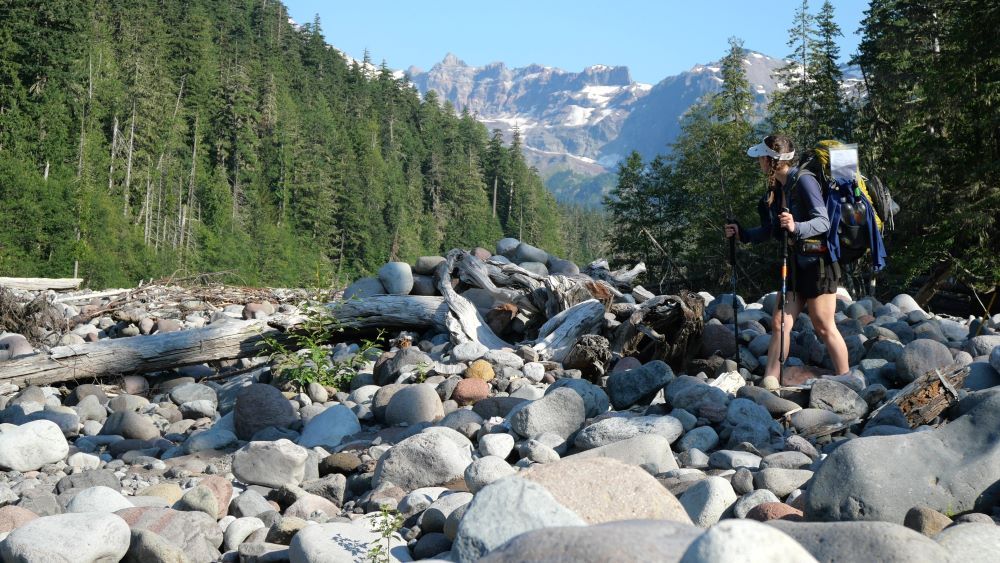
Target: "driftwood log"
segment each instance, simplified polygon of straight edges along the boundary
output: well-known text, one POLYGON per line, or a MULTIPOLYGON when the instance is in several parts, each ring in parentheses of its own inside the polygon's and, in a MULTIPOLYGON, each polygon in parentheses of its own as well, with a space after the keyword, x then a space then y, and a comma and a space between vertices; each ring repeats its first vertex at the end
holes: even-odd
POLYGON ((703 317, 704 301, 697 294, 682 290, 679 295, 662 295, 643 302, 626 321, 616 328, 610 341, 612 353, 628 356, 633 354, 643 362, 655 359, 662 360, 677 371, 684 371, 688 362, 694 357, 700 344, 704 325, 703 317))
POLYGON ((0 287, 5 287, 15 289, 34 291, 45 290, 66 290, 78 288, 83 281, 81 278, 66 278, 60 279, 38 278, 22 278, 0 277, 0 287))
POLYGON ((454 345, 470 341, 479 343, 490 349, 498 349, 512 346, 495 334, 470 301, 456 292, 451 283, 451 272, 455 265, 456 261, 474 258, 468 252, 459 250, 452 250, 447 256, 445 261, 438 266, 435 274, 438 289, 448 307, 448 312, 445 316, 446 330, 451 334, 454 345))
MULTIPOLYGON (((283 332, 294 329, 303 318, 277 316, 267 322, 257 320, 217 323, 201 328, 166 333, 105 340, 93 343, 56 347, 47 353, 36 354, 0 363, 0 382, 11 382, 22 386, 28 384, 42 385, 62 381, 142 373, 207 362, 255 356, 263 353, 260 345, 265 335, 281 340, 283 332)), ((449 309, 442 297, 395 296, 384 295, 361 300, 351 300, 330 306, 331 315, 347 330, 367 330, 375 328, 394 328, 400 330, 425 330, 431 328, 447 330, 449 309)))
POLYGON ((631 268, 623 268, 611 272, 608 262, 602 259, 590 263, 583 271, 583 273, 595 279, 605 281, 624 291, 630 291, 635 279, 647 270, 644 263, 640 262, 631 268))
POLYGON ((919 377, 898 392, 893 398, 868 415, 868 420, 874 419, 878 413, 889 405, 895 405, 899 407, 912 428, 929 423, 958 400, 958 389, 962 388, 966 377, 971 372, 969 367, 955 364, 943 370, 932 370, 919 377))
POLYGON ((13 383, 19 385, 42 385, 55 382, 146 372, 211 361, 252 356, 260 353, 259 345, 265 334, 281 335, 261 321, 232 321, 203 328, 146 336, 137 336, 76 345, 54 347, 50 352, 23 357, 0 364, 0 381, 13 383))
POLYGON ((542 359, 555 361, 561 363, 582 335, 596 332, 598 328, 604 321, 605 306, 595 299, 591 299, 573 306, 550 319, 543 325, 539 332, 539 336, 533 348, 542 359))

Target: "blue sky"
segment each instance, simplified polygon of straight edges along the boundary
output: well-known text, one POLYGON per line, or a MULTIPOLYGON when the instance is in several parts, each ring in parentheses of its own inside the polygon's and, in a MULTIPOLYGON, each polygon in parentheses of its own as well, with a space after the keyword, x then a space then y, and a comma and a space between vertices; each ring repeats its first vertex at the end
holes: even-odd
MULTIPOLYGON (((728 36, 742 37, 745 47, 779 58, 790 54, 787 31, 800 0, 770 0, 758 3, 741 0, 692 1, 497 0, 485 2, 474 0, 382 0, 356 1, 285 0, 292 18, 301 23, 310 22, 317 13, 328 42, 357 59, 368 49, 375 64, 385 60, 391 68, 405 69, 412 65, 427 70, 450 52, 471 65, 478 66, 499 60, 515 68, 535 63, 577 72, 593 64, 628 65, 636 81, 654 83, 701 63, 719 59, 726 52, 728 36)), ((869 2, 865 0, 834 0, 835 15, 844 35, 840 42, 843 61, 856 51, 859 38, 856 33, 869 2)), ((822 0, 809 0, 810 12, 818 12, 822 0)))

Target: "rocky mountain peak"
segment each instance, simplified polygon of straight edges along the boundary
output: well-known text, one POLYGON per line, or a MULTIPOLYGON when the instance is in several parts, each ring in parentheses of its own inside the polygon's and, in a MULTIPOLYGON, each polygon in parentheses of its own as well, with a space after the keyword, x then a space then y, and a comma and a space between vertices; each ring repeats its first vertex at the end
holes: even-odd
POLYGON ((585 68, 581 74, 586 77, 592 80, 594 85, 617 86, 627 86, 633 83, 628 66, 611 66, 598 64, 585 68))
POLYGON ((439 65, 447 67, 464 67, 468 66, 465 62, 460 59, 454 54, 449 52, 446 55, 439 65))

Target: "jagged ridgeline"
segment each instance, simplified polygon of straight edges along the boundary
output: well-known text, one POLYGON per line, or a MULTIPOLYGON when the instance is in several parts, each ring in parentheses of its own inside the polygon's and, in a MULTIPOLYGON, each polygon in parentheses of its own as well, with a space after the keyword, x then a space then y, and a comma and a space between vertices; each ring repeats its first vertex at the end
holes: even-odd
POLYGON ((65 1, 37 2, 13 0, 0 11, 0 275, 60 277, 72 274, 75 262, 91 286, 127 285, 176 272, 230 272, 228 281, 242 284, 315 285, 372 271, 389 259, 408 260, 454 247, 473 247, 510 235, 581 261, 572 231, 562 228, 562 214, 535 171, 524 163, 517 138, 510 145, 431 93, 423 101, 405 79, 386 69, 349 61, 324 42, 319 22, 296 27, 281 3, 272 1, 65 1))

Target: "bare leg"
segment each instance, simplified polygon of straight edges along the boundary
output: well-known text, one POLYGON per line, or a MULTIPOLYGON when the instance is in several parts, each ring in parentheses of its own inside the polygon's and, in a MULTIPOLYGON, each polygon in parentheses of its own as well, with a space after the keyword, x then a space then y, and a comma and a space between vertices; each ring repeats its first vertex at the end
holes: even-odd
MULTIPOLYGON (((764 375, 780 378, 780 361, 779 350, 781 342, 780 332, 781 328, 781 307, 775 310, 772 321, 771 339, 769 345, 767 363, 764 375)), ((784 354, 786 359, 790 348, 790 334, 795 320, 803 309, 803 304, 795 292, 788 292, 788 302, 784 308, 785 319, 784 354)))
POLYGON ((824 294, 808 300, 808 312, 813 324, 816 333, 825 344, 833 365, 836 375, 846 374, 849 370, 849 358, 846 345, 836 325, 835 319, 836 305, 836 294, 824 294))

